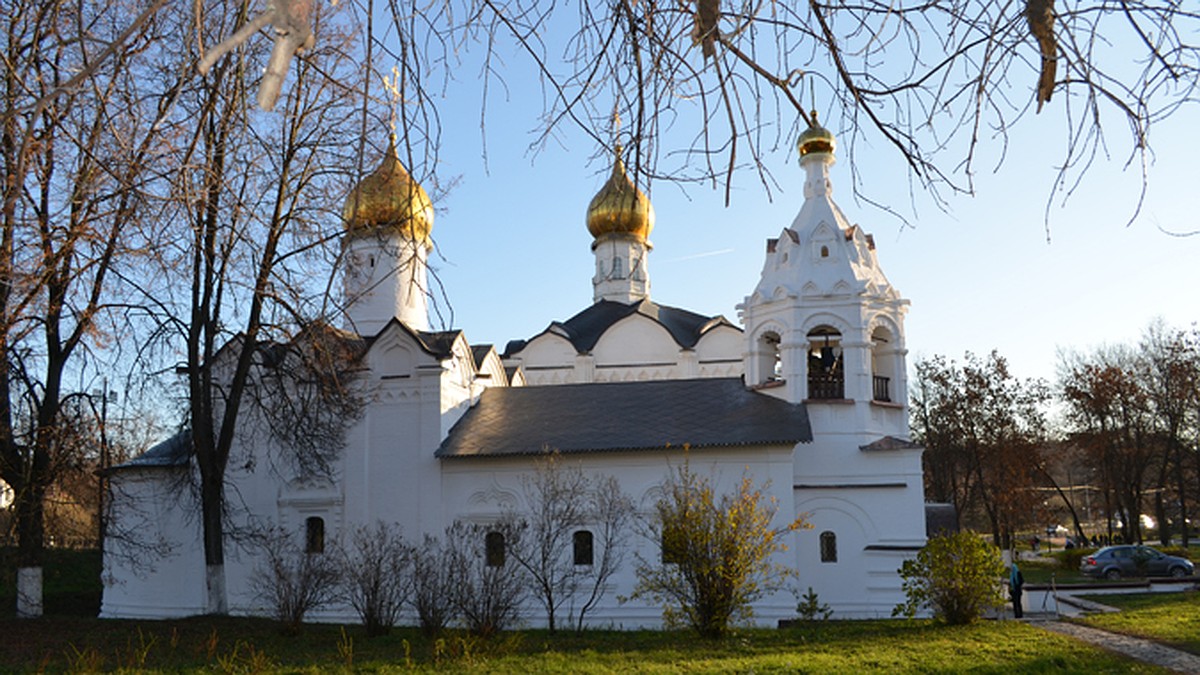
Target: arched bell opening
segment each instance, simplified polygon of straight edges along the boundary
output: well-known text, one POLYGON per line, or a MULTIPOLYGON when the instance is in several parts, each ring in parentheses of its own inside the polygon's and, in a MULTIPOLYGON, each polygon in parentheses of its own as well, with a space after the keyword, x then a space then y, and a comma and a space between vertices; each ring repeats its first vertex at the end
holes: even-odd
POLYGON ((757 348, 755 352, 757 360, 756 371, 758 378, 758 384, 765 384, 783 381, 783 365, 780 345, 782 340, 779 334, 773 331, 768 331, 760 335, 757 341, 757 348))
POLYGON ((808 399, 845 399, 845 376, 842 345, 842 335, 834 327, 823 325, 815 328, 807 334, 808 346, 808 399))
POLYGON ((892 332, 886 327, 880 326, 875 328, 871 336, 872 400, 880 402, 893 402, 896 395, 896 386, 898 375, 897 369, 899 360, 897 354, 896 339, 892 332))

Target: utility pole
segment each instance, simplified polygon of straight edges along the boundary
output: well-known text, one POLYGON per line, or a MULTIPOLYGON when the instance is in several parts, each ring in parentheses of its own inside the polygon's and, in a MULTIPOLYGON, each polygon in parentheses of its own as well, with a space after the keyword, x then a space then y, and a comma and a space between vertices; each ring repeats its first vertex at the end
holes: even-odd
POLYGON ((111 459, 107 433, 107 412, 110 396, 115 399, 117 393, 109 391, 107 378, 105 376, 100 393, 99 432, 100 439, 99 450, 99 465, 97 471, 98 480, 97 543, 98 548, 102 551, 105 537, 107 521, 106 516, 106 507, 108 483, 107 471, 111 463, 111 459))

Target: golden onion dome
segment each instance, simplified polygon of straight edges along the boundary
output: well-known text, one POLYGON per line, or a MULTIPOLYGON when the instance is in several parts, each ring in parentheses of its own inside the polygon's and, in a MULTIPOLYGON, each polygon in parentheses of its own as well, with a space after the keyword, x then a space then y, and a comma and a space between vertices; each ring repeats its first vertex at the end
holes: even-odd
POLYGON ((343 215, 346 228, 352 234, 392 230, 411 240, 428 242, 434 219, 433 205, 428 195, 421 185, 413 179, 400 160, 392 141, 379 167, 351 190, 344 204, 343 215))
POLYGON ((612 173, 608 180, 590 202, 587 211, 587 226, 590 233, 596 238, 608 234, 628 234, 644 241, 648 238, 654 226, 655 216, 653 207, 649 199, 641 190, 637 189, 627 175, 621 156, 622 148, 618 144, 612 173))
POLYGON ((836 147, 836 141, 833 133, 818 124, 817 113, 814 109, 811 113, 811 124, 805 131, 801 133, 797 142, 797 146, 801 159, 810 154, 817 153, 824 153, 833 154, 836 147))

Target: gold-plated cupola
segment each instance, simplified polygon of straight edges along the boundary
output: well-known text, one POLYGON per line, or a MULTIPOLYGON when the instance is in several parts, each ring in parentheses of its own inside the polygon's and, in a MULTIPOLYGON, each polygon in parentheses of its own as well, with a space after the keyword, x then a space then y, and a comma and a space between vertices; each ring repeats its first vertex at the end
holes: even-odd
POLYGON ((801 133, 797 142, 797 148, 801 158, 814 153, 824 153, 833 154, 836 147, 836 141, 833 133, 818 124, 817 113, 814 109, 811 113, 811 124, 805 131, 801 133))
POLYGON ((627 175, 621 157, 623 148, 618 144, 615 148, 615 157, 611 176, 591 201, 587 210, 587 228, 595 238, 610 234, 630 235, 642 241, 647 240, 654 226, 655 216, 653 207, 649 199, 641 190, 637 189, 627 175))
POLYGON ((379 167, 350 191, 343 208, 343 218, 349 234, 376 234, 394 231, 407 238, 428 244, 434 218, 432 202, 423 187, 413 179, 398 157, 393 137, 379 167))

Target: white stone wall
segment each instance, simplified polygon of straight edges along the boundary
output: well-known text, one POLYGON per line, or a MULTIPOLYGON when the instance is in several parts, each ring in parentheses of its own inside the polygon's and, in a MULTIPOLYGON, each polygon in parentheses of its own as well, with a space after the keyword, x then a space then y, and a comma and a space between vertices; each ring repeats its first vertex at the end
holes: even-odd
POLYGON ((381 231, 350 236, 345 240, 343 290, 346 307, 347 329, 365 336, 373 336, 395 316, 414 330, 429 330, 427 302, 430 291, 427 279, 427 244, 407 239, 394 232, 381 231))
POLYGON ((651 291, 647 257, 652 247, 649 242, 627 234, 604 234, 591 244, 597 266, 592 281, 594 289, 593 302, 607 300, 629 304, 650 297, 651 291))
POLYGON ((102 579, 104 589, 100 614, 100 618, 174 618, 204 613, 206 596, 204 555, 200 540, 198 508, 191 494, 175 488, 187 484, 182 469, 160 469, 123 470, 112 477, 112 523, 109 536, 105 540, 102 579))

